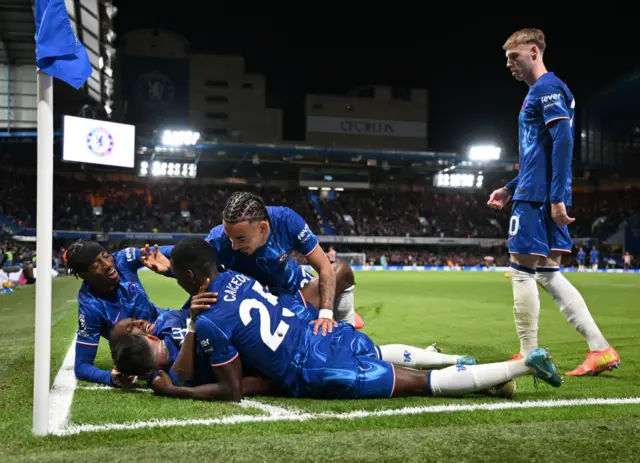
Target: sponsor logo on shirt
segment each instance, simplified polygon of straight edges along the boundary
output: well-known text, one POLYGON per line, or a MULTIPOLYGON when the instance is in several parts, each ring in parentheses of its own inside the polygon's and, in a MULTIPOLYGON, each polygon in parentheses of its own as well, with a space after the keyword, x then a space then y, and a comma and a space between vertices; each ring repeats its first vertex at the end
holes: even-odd
POLYGON ((311 232, 309 227, 306 223, 305 226, 302 230, 298 235, 298 240, 302 243, 306 242, 310 237, 311 236, 311 232))
POLYGON ((545 104, 546 103, 552 101, 557 101, 562 99, 561 94, 557 93, 556 94, 546 95, 541 97, 541 103, 545 104))

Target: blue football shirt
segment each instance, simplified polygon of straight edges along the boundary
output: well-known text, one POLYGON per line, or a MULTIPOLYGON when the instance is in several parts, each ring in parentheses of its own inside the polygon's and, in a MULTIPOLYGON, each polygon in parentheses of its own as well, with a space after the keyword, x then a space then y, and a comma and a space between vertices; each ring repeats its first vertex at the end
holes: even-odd
POLYGON ((295 212, 287 207, 280 207, 268 206, 267 208, 273 225, 267 243, 250 256, 232 249, 231 241, 225 233, 222 224, 213 228, 206 239, 217 252, 217 263, 227 269, 231 269, 256 279, 272 291, 276 292, 280 289, 294 295, 301 288, 301 279, 305 276, 299 264, 289 256, 293 251, 297 251, 306 256, 312 253, 319 244, 318 239, 303 219, 295 212))
MULTIPOLYGON (((575 109, 575 99, 567 86, 551 71, 542 76, 531 86, 522 106, 518 119, 519 131, 519 172, 513 197, 514 201, 545 202, 550 200, 552 185, 553 168, 552 163, 553 141, 550 134, 548 125, 554 121, 565 119, 569 120, 571 124, 571 138, 573 147, 573 124, 575 109)), ((564 185, 563 202, 569 207, 572 201, 571 188, 571 172, 569 168, 568 176, 560 180, 564 185)))

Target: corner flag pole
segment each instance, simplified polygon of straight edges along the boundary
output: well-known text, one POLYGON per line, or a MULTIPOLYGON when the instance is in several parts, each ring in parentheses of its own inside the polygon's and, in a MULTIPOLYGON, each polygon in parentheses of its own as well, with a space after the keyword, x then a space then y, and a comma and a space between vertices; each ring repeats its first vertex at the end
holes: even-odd
POLYGON ((92 70, 86 50, 76 37, 67 12, 65 0, 36 0, 34 6, 37 77, 37 228, 36 249, 37 263, 34 378, 33 433, 39 436, 47 434, 49 426, 49 400, 51 352, 52 273, 53 219, 53 170, 54 160, 53 144, 54 138, 53 125, 53 77, 57 78, 78 89, 87 82, 92 70))
POLYGON ((51 351, 52 272, 53 196, 53 77, 38 69, 37 74, 37 234, 36 244, 37 268, 35 330, 34 394, 33 413, 33 434, 38 435, 46 435, 48 430, 49 416, 50 363, 51 351))

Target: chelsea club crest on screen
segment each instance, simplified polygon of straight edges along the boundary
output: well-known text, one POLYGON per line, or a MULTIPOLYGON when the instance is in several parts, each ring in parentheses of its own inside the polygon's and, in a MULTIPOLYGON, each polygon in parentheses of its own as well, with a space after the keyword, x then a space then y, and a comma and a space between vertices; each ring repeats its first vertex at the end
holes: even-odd
POLYGON ((87 136, 87 146, 92 153, 97 156, 104 157, 109 156, 113 152, 114 144, 113 136, 105 129, 101 127, 99 127, 92 130, 87 136))

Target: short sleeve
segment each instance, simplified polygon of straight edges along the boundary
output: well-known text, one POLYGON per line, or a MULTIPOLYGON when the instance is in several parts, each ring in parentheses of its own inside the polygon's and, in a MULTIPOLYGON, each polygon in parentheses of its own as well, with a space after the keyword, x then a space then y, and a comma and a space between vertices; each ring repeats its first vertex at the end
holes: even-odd
POLYGON ((545 94, 540 97, 540 100, 544 122, 546 124, 556 120, 565 119, 570 120, 571 118, 569 110, 569 106, 572 102, 567 102, 564 93, 559 91, 554 91, 554 89, 549 89, 545 94))
POLYGON ((239 356, 238 352, 231 343, 229 338, 219 326, 214 322, 207 318, 199 317, 196 322, 196 333, 198 341, 198 348, 202 353, 204 358, 208 359, 209 362, 213 367, 222 366, 231 362, 239 356))
POLYGON ((286 221, 287 229, 290 235, 290 239, 293 244, 294 249, 306 256, 312 253, 318 245, 318 239, 301 216, 289 208, 286 215, 286 221))

